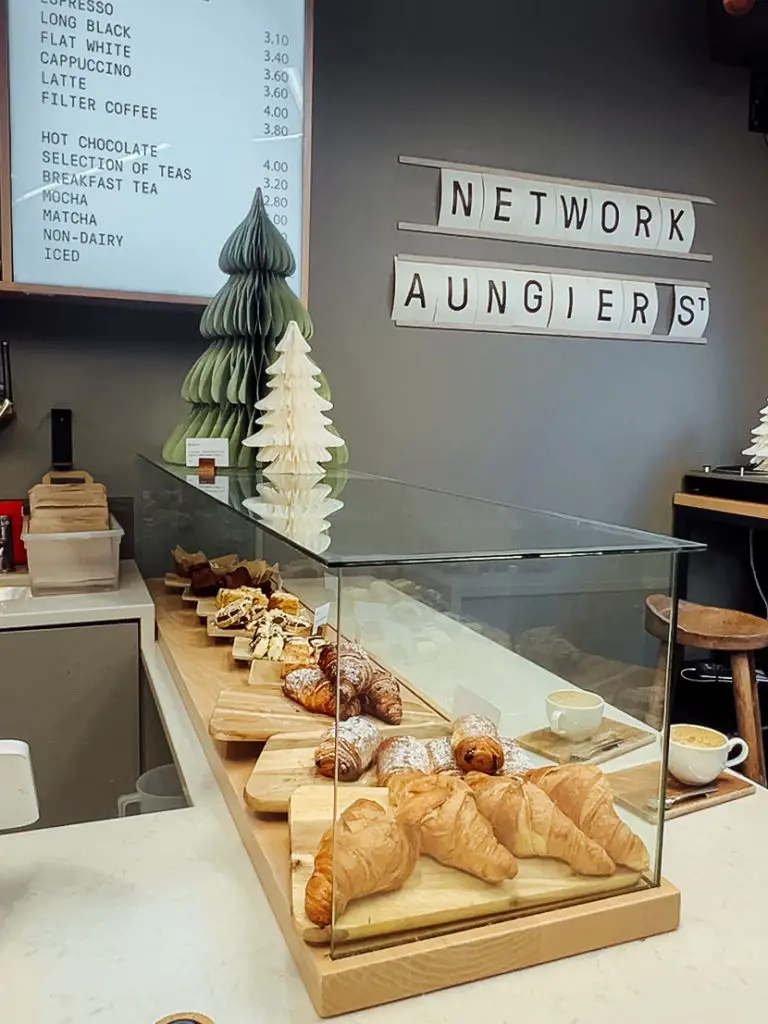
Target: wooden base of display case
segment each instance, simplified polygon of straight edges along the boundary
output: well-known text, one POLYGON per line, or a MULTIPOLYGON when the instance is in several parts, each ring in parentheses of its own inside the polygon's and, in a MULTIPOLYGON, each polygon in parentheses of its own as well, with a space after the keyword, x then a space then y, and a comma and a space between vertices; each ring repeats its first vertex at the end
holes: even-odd
POLYGON ((246 685, 248 669, 233 661, 230 650, 209 640, 194 611, 165 589, 162 581, 149 582, 157 611, 158 641, 230 811, 317 1012, 324 1017, 341 1014, 674 930, 679 924, 680 897, 678 891, 666 881, 658 888, 642 888, 508 920, 488 921, 447 934, 432 934, 426 929, 406 934, 402 943, 382 949, 367 949, 363 943, 343 947, 344 956, 332 960, 327 947, 308 945, 297 932, 291 909, 290 837, 286 818, 254 816, 245 803, 244 790, 257 758, 253 748, 240 744, 224 744, 210 738, 208 725, 220 688, 246 685))

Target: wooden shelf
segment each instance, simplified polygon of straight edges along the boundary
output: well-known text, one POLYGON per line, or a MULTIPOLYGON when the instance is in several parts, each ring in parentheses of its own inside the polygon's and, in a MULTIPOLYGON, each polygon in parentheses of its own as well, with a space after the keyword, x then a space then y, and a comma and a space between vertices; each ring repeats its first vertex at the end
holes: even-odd
POLYGON ((346 956, 332 961, 326 948, 308 946, 298 935, 291 914, 289 832, 285 818, 256 817, 245 805, 244 790, 259 751, 249 745, 219 743, 209 736, 208 725, 220 688, 247 687, 248 667, 234 662, 230 646, 209 641, 193 607, 184 604, 157 579, 147 583, 156 605, 158 642, 231 813, 318 1014, 326 1018, 589 951, 674 930, 679 924, 679 893, 669 883, 508 920, 479 924, 446 934, 408 933, 408 942, 382 949, 351 948, 346 956))

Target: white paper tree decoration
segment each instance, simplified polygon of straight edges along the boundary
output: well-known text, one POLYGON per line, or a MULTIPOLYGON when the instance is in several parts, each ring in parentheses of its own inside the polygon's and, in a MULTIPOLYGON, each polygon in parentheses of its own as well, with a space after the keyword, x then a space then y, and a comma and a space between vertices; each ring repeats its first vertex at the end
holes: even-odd
POLYGON ((244 507, 281 535, 290 538, 306 549, 319 554, 328 548, 330 544, 328 517, 343 507, 343 502, 331 497, 331 487, 318 481, 318 477, 307 474, 301 476, 286 476, 276 475, 270 478, 270 483, 258 485, 258 497, 243 500, 244 507))
POLYGON ((752 430, 752 444, 741 453, 751 456, 750 461, 759 472, 768 472, 768 404, 760 412, 760 423, 752 430))
POLYGON ((267 475, 293 474, 322 476, 323 471, 320 464, 331 460, 330 448, 343 446, 343 440, 327 428, 333 423, 324 413, 332 408, 332 404, 317 393, 321 371, 307 355, 311 350, 295 321, 291 320, 282 339, 277 345, 278 359, 267 368, 269 393, 255 405, 262 413, 257 422, 261 428, 242 442, 245 446, 258 448, 257 460, 271 464, 267 475))

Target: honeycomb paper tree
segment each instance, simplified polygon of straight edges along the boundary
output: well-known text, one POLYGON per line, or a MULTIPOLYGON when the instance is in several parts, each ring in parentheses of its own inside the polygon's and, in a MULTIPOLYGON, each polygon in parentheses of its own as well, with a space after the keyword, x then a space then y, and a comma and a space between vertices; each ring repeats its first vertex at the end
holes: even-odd
POLYGON ((244 507, 261 521, 281 535, 290 538, 305 548, 319 554, 331 545, 328 517, 343 507, 343 502, 332 497, 332 488, 315 474, 270 476, 269 482, 258 484, 258 498, 248 498, 243 501, 244 507))
POLYGON ((336 433, 331 431, 332 422, 324 413, 332 408, 332 403, 320 394, 320 370, 309 357, 310 347, 294 320, 288 326, 284 336, 276 347, 278 358, 267 370, 269 393, 256 404, 262 414, 256 422, 261 426, 258 431, 243 441, 245 447, 258 449, 257 460, 271 464, 265 472, 270 478, 284 474, 323 477, 321 464, 332 461, 331 449, 341 447, 344 443, 336 433))
MULTIPOLYGON (((275 345, 290 322, 296 321, 305 337, 311 337, 313 327, 308 313, 285 281, 295 271, 295 261, 289 246, 267 215, 260 188, 248 214, 226 242, 219 258, 219 268, 230 277, 207 307, 201 319, 200 334, 211 343, 188 373, 182 386, 182 398, 191 405, 187 415, 175 429, 163 448, 163 458, 170 463, 185 465, 187 438, 226 438, 229 442, 231 466, 249 467, 253 465, 254 451, 241 443, 255 428, 257 399, 266 392, 266 368, 275 355, 275 345)), ((339 444, 337 462, 345 462, 346 450, 339 444)), ((329 397, 327 382, 321 378, 320 392, 329 397)))
POLYGON ((752 444, 741 453, 750 456, 750 461, 759 472, 768 472, 768 404, 760 410, 760 421, 752 432, 752 444))

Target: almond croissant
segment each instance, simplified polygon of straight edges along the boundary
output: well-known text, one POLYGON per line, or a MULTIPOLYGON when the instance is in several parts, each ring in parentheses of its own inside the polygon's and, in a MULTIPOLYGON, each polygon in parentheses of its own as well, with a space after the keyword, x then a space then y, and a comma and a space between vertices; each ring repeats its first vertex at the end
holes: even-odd
POLYGON ((589 837, 603 847, 615 862, 636 871, 646 871, 649 865, 648 853, 643 843, 615 812, 611 787, 605 774, 598 767, 589 765, 564 765, 529 771, 525 777, 545 791, 559 808, 589 837))
POLYGON ((338 759, 338 781, 351 782, 358 780, 365 770, 372 764, 381 741, 381 737, 375 725, 368 719, 356 716, 339 723, 338 730, 335 722, 323 737, 315 753, 315 763, 319 773, 326 777, 333 779, 336 775, 335 766, 338 759))
MULTIPOLYGON (((285 695, 292 700, 311 712, 336 717, 336 684, 328 679, 319 668, 300 668, 289 673, 283 681, 282 688, 285 695)), ((354 688, 342 682, 339 687, 339 718, 343 720, 360 714, 360 704, 354 688)))
POLYGON ((332 919, 333 882, 335 875, 335 900, 336 918, 340 917, 351 901, 370 894, 399 889, 412 873, 419 855, 419 830, 401 825, 380 805, 367 799, 358 799, 341 814, 334 829, 329 829, 323 836, 315 856, 314 869, 305 889, 305 911, 310 921, 321 927, 330 926, 332 919))
POLYGON ((471 790, 462 780, 446 775, 411 776, 394 776, 389 785, 390 799, 396 809, 397 820, 404 826, 420 828, 423 852, 441 863, 457 868, 493 884, 516 877, 517 865, 512 854, 495 839, 491 824, 480 813, 471 790))
POLYGON ((472 772, 467 777, 467 782, 474 792, 480 812, 490 821, 497 839, 509 850, 519 857, 549 857, 564 861, 577 873, 585 875, 611 875, 615 870, 615 864, 601 846, 586 837, 545 793, 532 783, 515 777, 492 777, 472 772))

